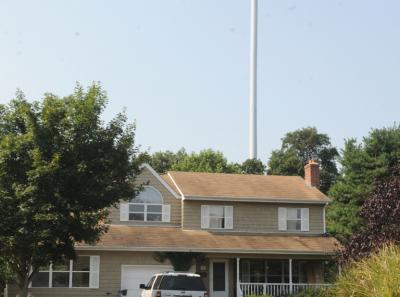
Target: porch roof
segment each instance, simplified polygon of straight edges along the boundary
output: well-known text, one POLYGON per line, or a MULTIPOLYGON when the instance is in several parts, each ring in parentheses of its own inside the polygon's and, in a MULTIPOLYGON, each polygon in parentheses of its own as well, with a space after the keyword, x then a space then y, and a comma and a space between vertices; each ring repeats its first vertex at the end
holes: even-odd
POLYGON ((338 248, 338 242, 332 237, 321 236, 293 235, 284 235, 278 234, 274 235, 264 234, 231 233, 223 232, 211 232, 200 230, 182 230, 181 228, 163 227, 147 227, 116 225, 110 225, 109 230, 96 245, 85 245, 81 244, 76 247, 81 250, 139 251, 182 251, 224 253, 245 253, 268 254, 297 254, 320 255, 332 255, 338 248))

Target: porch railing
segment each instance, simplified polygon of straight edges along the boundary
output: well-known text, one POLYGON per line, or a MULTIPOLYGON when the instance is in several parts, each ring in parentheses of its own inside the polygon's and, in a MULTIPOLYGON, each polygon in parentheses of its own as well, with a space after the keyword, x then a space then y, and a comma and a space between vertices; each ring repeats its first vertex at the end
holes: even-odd
POLYGON ((291 294, 295 294, 304 289, 313 288, 318 288, 327 287, 331 284, 321 284, 295 283, 291 284, 287 283, 240 283, 240 287, 241 291, 243 297, 246 297, 250 295, 270 295, 275 297, 284 296, 291 294))

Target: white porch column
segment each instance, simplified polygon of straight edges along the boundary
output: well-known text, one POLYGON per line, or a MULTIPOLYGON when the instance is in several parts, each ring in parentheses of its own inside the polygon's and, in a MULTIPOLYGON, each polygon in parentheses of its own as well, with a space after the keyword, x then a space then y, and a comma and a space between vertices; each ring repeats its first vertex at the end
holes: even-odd
POLYGON ((292 274, 292 260, 290 257, 289 262, 289 293, 291 294, 293 293, 293 289, 292 274))
POLYGON ((237 282, 236 286, 237 288, 236 297, 242 297, 242 292, 240 288, 240 258, 236 258, 236 265, 237 282))

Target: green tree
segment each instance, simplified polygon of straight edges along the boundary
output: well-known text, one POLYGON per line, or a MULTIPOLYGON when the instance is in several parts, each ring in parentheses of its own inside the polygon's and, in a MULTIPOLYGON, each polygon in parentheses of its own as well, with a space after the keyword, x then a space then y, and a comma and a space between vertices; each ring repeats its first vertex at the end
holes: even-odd
POLYGON ((297 175, 304 176, 304 167, 311 158, 315 160, 321 165, 320 181, 320 188, 325 194, 334 182, 338 174, 336 163, 336 159, 339 155, 337 149, 333 147, 327 134, 318 133, 317 129, 314 127, 308 127, 287 133, 282 139, 282 144, 280 149, 273 151, 268 162, 268 174, 279 175, 297 175))
POLYGON ((383 177, 389 174, 390 168, 395 167, 400 163, 400 125, 395 125, 392 127, 372 130, 367 137, 364 137, 362 143, 358 143, 356 139, 350 139, 346 141, 340 160, 342 166, 341 171, 341 176, 331 188, 328 195, 334 199, 328 208, 327 217, 327 222, 328 230, 342 240, 346 242, 350 235, 364 226, 363 221, 359 214, 360 208, 373 189, 374 181, 383 177))
POLYGON ((188 271, 194 264, 199 263, 203 263, 205 260, 205 256, 203 253, 187 252, 154 252, 153 257, 157 262, 164 263, 167 259, 171 263, 175 271, 182 271, 180 272, 188 271))
POLYGON ((243 173, 248 174, 260 174, 260 175, 265 173, 266 166, 263 164, 261 160, 257 159, 248 159, 242 163, 241 168, 243 173))
POLYGON ((178 163, 188 155, 183 147, 175 153, 170 151, 161 151, 150 154, 148 152, 144 152, 139 154, 137 159, 139 164, 146 163, 151 165, 154 170, 160 174, 163 174, 171 169, 174 165, 178 163))
POLYGON ((206 172, 221 173, 240 173, 240 167, 235 164, 230 164, 221 152, 217 151, 213 151, 212 149, 206 149, 208 150, 203 150, 198 153, 192 153, 186 156, 181 159, 171 167, 171 170, 178 171, 206 172))
POLYGON ((107 124, 102 122, 101 116, 106 104, 106 96, 99 85, 94 84, 86 90, 78 85, 73 94, 62 99, 52 94, 45 94, 43 101, 29 103, 21 93, 7 105, 0 105, 0 256, 13 273, 22 297, 27 297, 28 285, 41 266, 75 257, 75 242, 95 243, 106 230, 107 208, 115 204, 122 198, 132 197, 136 190, 131 184, 139 170, 132 165, 135 154, 134 143, 134 127, 127 124, 126 115, 119 114, 107 124))

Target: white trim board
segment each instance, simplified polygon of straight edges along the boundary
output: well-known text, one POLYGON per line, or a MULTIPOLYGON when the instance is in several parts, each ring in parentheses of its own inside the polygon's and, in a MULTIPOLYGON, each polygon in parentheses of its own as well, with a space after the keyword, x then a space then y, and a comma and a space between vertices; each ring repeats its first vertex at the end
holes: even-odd
POLYGON ((176 199, 180 199, 181 198, 168 184, 150 165, 146 163, 144 163, 138 167, 141 169, 145 168, 149 170, 152 175, 157 178, 158 181, 170 192, 176 199))
POLYGON ((85 246, 86 247, 80 246, 82 247, 76 247, 76 251, 124 251, 147 252, 155 252, 162 251, 169 252, 167 251, 176 252, 191 252, 214 253, 221 253, 228 254, 226 253, 237 254, 248 254, 283 255, 325 255, 327 256, 336 254, 333 252, 329 252, 321 250, 312 252, 292 250, 293 251, 283 250, 271 250, 249 249, 250 250, 242 249, 218 249, 184 248, 156 247, 125 247, 121 246, 111 247, 85 246))
POLYGON ((261 198, 243 197, 239 197, 237 198, 233 197, 213 196, 215 197, 192 196, 184 196, 184 200, 208 201, 217 201, 236 202, 240 202, 269 203, 295 204, 316 204, 325 205, 330 203, 330 199, 329 201, 324 201, 306 200, 298 199, 300 200, 295 200, 287 198, 261 198))

